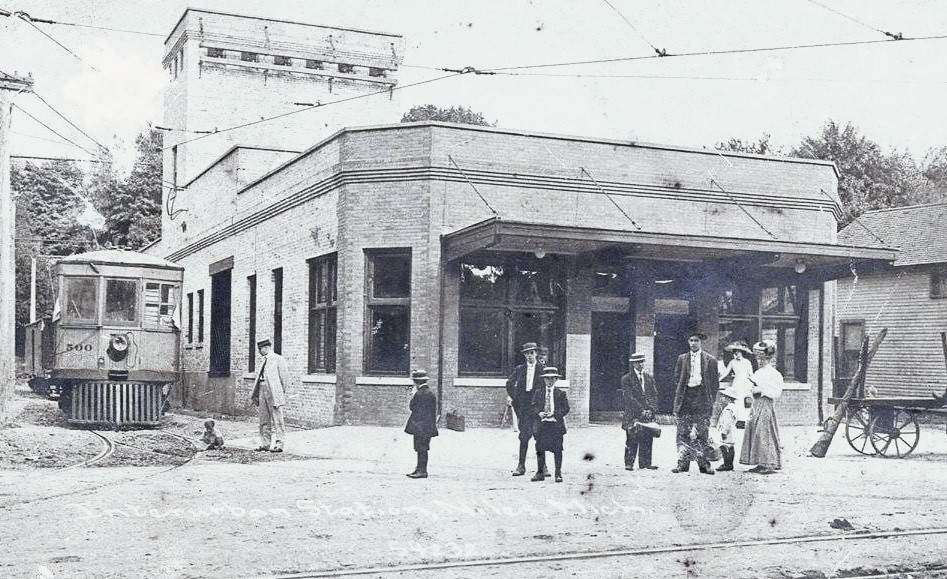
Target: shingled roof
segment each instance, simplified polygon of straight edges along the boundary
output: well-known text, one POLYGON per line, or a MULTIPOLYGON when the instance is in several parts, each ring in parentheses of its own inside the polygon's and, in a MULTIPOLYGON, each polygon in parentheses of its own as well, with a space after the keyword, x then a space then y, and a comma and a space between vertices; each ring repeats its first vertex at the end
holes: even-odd
POLYGON ((873 247, 888 246, 899 250, 894 265, 901 266, 937 263, 947 263, 947 236, 943 233, 947 222, 947 203, 938 203, 869 211, 863 214, 856 220, 841 230, 838 235, 838 243, 843 246, 848 244, 873 247))

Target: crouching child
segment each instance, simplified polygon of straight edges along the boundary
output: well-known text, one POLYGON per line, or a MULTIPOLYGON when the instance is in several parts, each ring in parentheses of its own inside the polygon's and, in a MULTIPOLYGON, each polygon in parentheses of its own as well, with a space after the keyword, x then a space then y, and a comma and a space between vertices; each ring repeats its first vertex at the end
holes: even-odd
POLYGON ((217 428, 214 420, 206 420, 204 423, 204 432, 201 439, 207 446, 206 450, 212 450, 222 448, 224 445, 224 440, 220 432, 217 428))

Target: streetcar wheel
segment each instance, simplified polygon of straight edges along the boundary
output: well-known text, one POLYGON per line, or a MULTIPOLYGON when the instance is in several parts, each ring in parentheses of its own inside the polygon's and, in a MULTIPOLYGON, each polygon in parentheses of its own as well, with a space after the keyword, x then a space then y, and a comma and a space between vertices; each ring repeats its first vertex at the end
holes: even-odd
POLYGON ((919 441, 920 429, 915 413, 897 409, 892 409, 876 413, 871 422, 869 429, 871 444, 877 453, 887 458, 902 458, 908 456, 916 447, 919 441))
POLYGON ((872 447, 870 438, 871 410, 867 407, 861 407, 849 411, 845 429, 846 437, 851 447, 858 453, 868 455, 874 455, 877 451, 872 447))

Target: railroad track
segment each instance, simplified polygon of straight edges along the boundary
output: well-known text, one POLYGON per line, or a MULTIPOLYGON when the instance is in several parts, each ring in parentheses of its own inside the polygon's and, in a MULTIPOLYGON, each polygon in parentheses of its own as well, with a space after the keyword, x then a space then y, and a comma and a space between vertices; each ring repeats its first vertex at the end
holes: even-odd
MULTIPOLYGON (((179 468, 191 462, 196 456, 200 448, 191 439, 174 433, 158 431, 160 434, 172 437, 187 442, 195 451, 182 462, 156 472, 152 472, 140 477, 123 479, 104 484, 18 501, 0 505, 0 511, 13 507, 22 506, 59 498, 77 495, 97 490, 101 488, 136 482, 151 478, 179 468)), ((57 469, 52 473, 60 473, 94 465, 108 459, 114 452, 117 445, 129 447, 141 452, 162 454, 186 458, 183 456, 139 447, 115 441, 97 431, 92 430, 88 431, 101 440, 105 447, 93 458, 71 465, 57 469)))
MULTIPOLYGON (((656 547, 535 555, 489 559, 474 559, 422 564, 412 564, 355 568, 340 568, 271 575, 256 576, 247 579, 309 579, 333 577, 373 576, 403 573, 407 574, 426 571, 438 571, 468 569, 480 567, 512 567, 525 564, 542 564, 626 557, 637 557, 727 549, 800 544, 861 541, 936 535, 947 535, 947 528, 880 531, 839 535, 828 535, 822 534, 742 541, 727 541, 656 547)), ((937 564, 913 570, 896 571, 891 573, 845 574, 845 579, 873 579, 877 577, 893 577, 921 573, 939 572, 937 576, 947 577, 947 564, 937 564)))

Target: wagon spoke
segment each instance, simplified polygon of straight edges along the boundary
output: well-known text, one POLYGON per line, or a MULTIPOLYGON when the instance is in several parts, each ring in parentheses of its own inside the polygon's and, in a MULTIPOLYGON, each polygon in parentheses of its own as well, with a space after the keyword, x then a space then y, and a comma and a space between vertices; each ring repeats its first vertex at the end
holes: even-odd
POLYGON ((850 412, 846 422, 846 437, 851 447, 857 452, 861 454, 871 455, 876 452, 874 448, 870 443, 870 424, 871 413, 869 409, 864 407, 860 407, 850 412))

